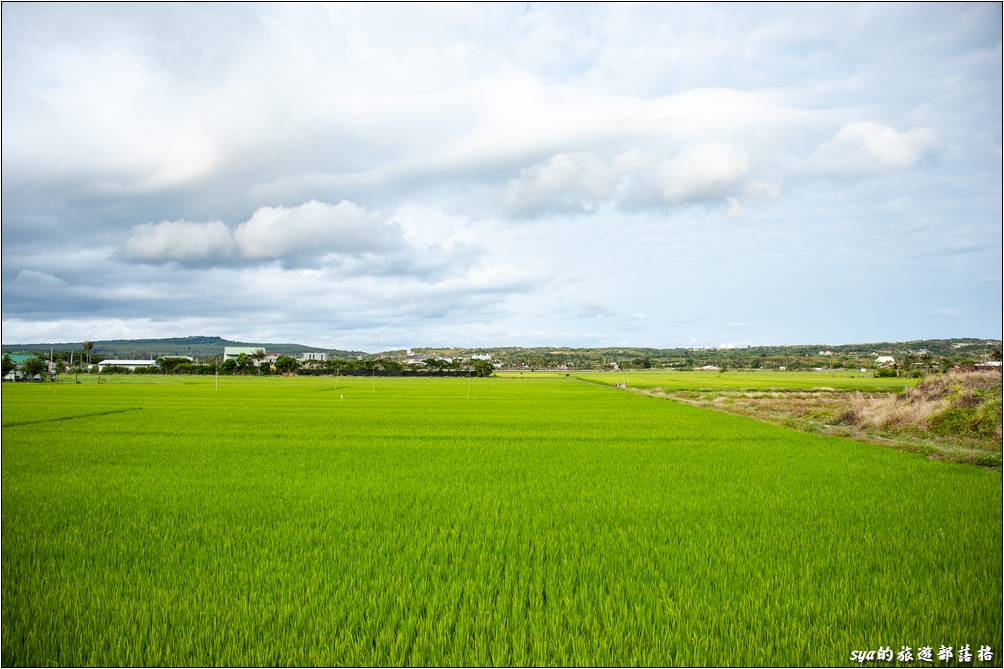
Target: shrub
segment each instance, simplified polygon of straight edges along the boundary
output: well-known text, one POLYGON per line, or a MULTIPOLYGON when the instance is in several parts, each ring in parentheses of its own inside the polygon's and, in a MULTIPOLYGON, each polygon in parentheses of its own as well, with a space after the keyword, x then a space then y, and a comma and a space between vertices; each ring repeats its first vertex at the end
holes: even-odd
POLYGON ((996 427, 992 417, 971 408, 954 406, 931 417, 929 421, 929 427, 933 433, 947 436, 980 437, 986 437, 993 436, 996 427))

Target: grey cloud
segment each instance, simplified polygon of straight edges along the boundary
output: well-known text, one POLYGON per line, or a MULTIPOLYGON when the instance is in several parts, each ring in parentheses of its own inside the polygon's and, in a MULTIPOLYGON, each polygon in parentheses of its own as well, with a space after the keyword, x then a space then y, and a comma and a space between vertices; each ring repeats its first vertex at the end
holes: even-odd
POLYGON ((135 226, 131 236, 126 240, 123 252, 125 257, 132 260, 147 261, 190 261, 229 257, 235 250, 233 235, 228 226, 220 221, 201 223, 186 221, 164 221, 159 223, 148 223, 135 226))
POLYGON ((14 339, 18 330, 29 331, 31 322, 72 321, 104 322, 108 328, 151 319, 162 321, 197 319, 213 323, 222 313, 230 320, 251 323, 281 319, 285 313, 293 322, 309 314, 308 322, 333 330, 360 329, 382 325, 406 329, 411 324, 442 319, 476 322, 491 319, 507 313, 503 303, 509 296, 535 290, 535 282, 520 272, 506 275, 473 267, 464 272, 443 277, 413 276, 344 276, 335 271, 316 269, 286 269, 270 266, 199 269, 176 267, 137 267, 111 263, 93 270, 61 278, 23 270, 16 281, 4 282, 3 295, 6 313, 17 314, 14 327, 4 335, 14 339))

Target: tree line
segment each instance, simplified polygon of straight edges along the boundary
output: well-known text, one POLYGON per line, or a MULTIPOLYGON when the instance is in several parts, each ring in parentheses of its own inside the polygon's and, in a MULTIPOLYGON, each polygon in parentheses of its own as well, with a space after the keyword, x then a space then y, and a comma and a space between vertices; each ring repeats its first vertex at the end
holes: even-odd
MULTIPOLYGON (((100 370, 102 374, 255 375, 337 374, 343 372, 379 372, 383 375, 404 374, 468 373, 478 377, 493 376, 494 368, 490 362, 479 360, 456 360, 452 361, 430 358, 417 365, 407 365, 395 360, 381 358, 357 360, 343 359, 332 359, 324 361, 301 361, 291 356, 281 355, 273 362, 266 360, 267 356, 262 349, 249 354, 242 353, 235 358, 209 363, 196 363, 186 358, 165 356, 156 359, 156 365, 131 369, 125 366, 107 365, 100 370)), ((29 380, 46 375, 49 370, 49 360, 44 356, 34 356, 24 361, 20 366, 21 373, 29 380)), ((65 359, 54 356, 54 373, 87 373, 91 367, 68 367, 65 359)), ((3 377, 20 367, 5 353, 3 359, 3 377)))

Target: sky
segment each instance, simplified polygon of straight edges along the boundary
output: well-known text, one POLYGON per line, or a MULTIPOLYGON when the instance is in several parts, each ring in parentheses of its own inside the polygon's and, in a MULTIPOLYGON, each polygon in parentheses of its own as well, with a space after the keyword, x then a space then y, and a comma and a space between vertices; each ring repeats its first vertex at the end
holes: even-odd
POLYGON ((53 4, 5 3, 2 12, 2 341, 18 343, 207 335, 368 351, 427 346, 733 346, 1002 336, 1002 12, 1000 4, 510 4, 488 5, 53 4))

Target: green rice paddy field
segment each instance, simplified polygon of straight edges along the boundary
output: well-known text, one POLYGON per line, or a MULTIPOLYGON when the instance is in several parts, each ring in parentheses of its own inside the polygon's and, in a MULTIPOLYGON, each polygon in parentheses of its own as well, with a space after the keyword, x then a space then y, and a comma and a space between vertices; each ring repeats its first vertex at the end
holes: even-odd
POLYGON ((1002 474, 843 439, 822 437, 561 377, 472 379, 445 379, 333 378, 225 378, 150 377, 136 376, 101 384, 4 384, 2 464, 2 664, 9 665, 847 665, 852 650, 931 646, 992 645, 997 664, 1002 642, 1002 474))

